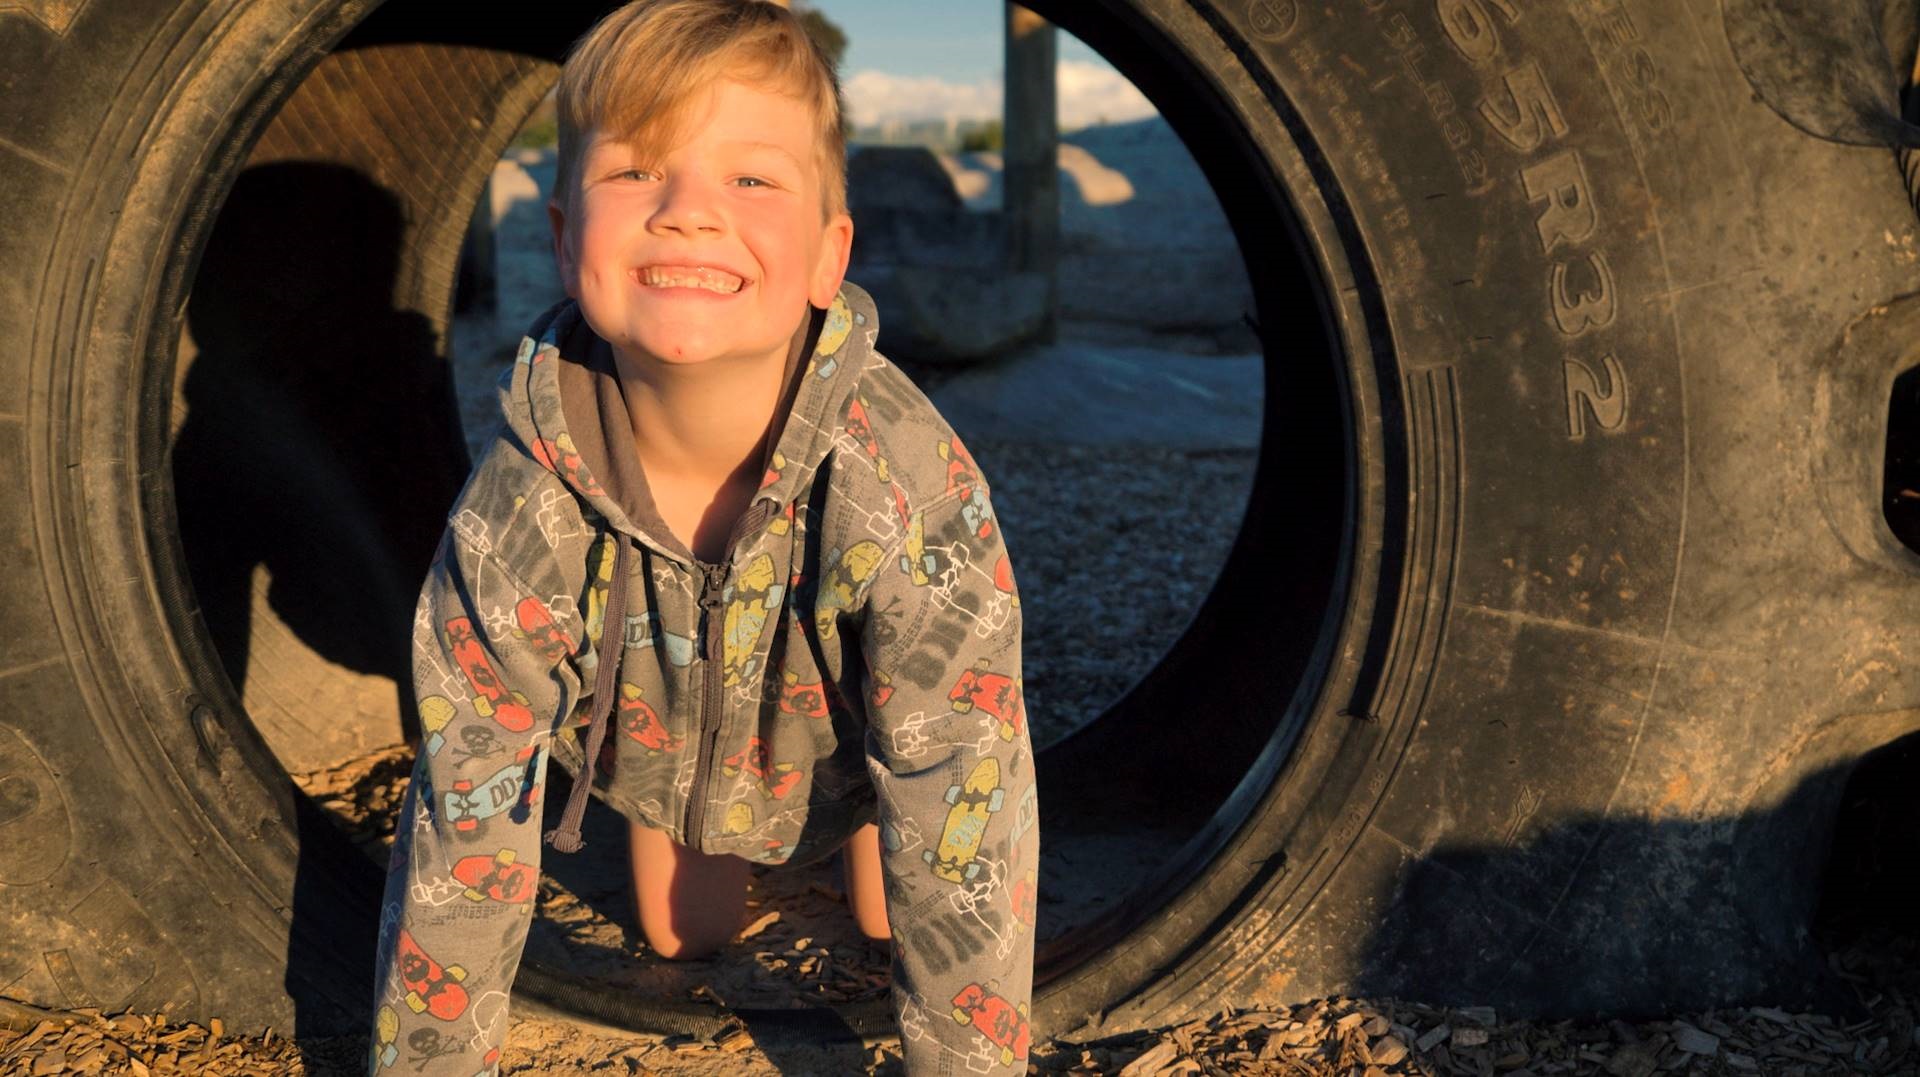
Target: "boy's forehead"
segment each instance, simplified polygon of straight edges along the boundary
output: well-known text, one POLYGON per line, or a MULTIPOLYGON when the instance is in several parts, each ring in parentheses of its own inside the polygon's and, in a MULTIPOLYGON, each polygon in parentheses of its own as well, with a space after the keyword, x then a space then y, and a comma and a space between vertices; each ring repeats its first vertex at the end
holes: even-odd
MULTIPOLYGON (((747 154, 771 154, 805 168, 807 161, 806 155, 795 151, 807 148, 807 140, 794 139, 785 144, 751 133, 733 137, 720 137, 710 140, 716 149, 747 154)), ((613 133, 595 133, 587 151, 589 155, 602 154, 614 156, 649 150, 647 137, 631 138, 613 133)))
MULTIPOLYGON (((798 157, 794 150, 812 148, 818 118, 814 104, 797 86, 730 72, 713 79, 676 101, 660 102, 660 107, 674 117, 674 125, 681 128, 677 141, 687 141, 704 133, 721 145, 735 144, 745 149, 772 148, 798 157), (793 120, 803 115, 808 122, 798 125, 793 120)), ((595 131, 589 151, 609 142, 625 149, 652 142, 666 133, 661 124, 644 122, 635 130, 622 131, 612 127, 595 131)))
POLYGON ((795 165, 804 167, 804 161, 788 147, 777 143, 755 138, 720 139, 719 145, 724 149, 734 149, 746 152, 763 152, 775 154, 786 159, 795 165))

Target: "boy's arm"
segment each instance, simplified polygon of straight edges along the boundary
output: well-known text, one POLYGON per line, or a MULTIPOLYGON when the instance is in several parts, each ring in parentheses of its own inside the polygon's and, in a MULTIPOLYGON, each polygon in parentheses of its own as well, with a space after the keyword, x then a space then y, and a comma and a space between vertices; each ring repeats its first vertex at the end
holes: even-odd
POLYGON ((448 528, 433 562, 415 612, 412 674, 419 704, 422 743, 398 820, 380 919, 370 1073, 472 1074, 491 1071, 506 1033, 508 1000, 534 907, 541 853, 540 806, 552 736, 579 697, 579 680, 570 658, 578 622, 555 615, 542 596, 532 595, 448 528))
POLYGON ((914 512, 906 533, 881 560, 862 611, 861 644, 868 670, 868 765, 878 797, 888 917, 894 938, 893 994, 908 1074, 1026 1072, 1039 842, 1033 760, 1021 690, 1021 611, 1000 528, 981 480, 914 512))

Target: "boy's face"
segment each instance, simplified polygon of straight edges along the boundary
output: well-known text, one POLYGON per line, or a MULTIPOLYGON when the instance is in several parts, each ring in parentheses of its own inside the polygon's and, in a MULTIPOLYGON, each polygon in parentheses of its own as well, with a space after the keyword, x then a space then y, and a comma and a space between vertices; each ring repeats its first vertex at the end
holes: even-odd
POLYGON ((559 275, 590 326, 628 361, 688 364, 728 358, 783 359, 809 305, 829 307, 845 273, 852 237, 852 221, 844 212, 823 221, 823 196, 811 108, 793 96, 745 82, 723 79, 690 103, 684 143, 648 160, 626 144, 595 136, 583 154, 571 211, 549 204, 559 275))

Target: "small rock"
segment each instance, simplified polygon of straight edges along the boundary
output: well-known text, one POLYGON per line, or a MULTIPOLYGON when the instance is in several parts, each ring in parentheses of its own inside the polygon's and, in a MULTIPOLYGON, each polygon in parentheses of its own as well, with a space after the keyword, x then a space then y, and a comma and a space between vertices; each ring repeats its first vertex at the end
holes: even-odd
POLYGON ((1675 1022, 1671 1033, 1675 1045, 1687 1053, 1708 1056, 1716 1055, 1719 1051, 1720 1041, 1718 1037, 1682 1022, 1675 1022))
POLYGON ((1415 1044, 1415 1048, 1423 1052, 1431 1051, 1437 1045, 1446 1040, 1451 1033, 1451 1028, 1445 1024, 1441 1024, 1420 1035, 1415 1044))
POLYGON ((1614 1077, 1649 1077, 1657 1067, 1657 1053, 1645 1044, 1628 1044, 1616 1051, 1606 1063, 1606 1071, 1614 1077))

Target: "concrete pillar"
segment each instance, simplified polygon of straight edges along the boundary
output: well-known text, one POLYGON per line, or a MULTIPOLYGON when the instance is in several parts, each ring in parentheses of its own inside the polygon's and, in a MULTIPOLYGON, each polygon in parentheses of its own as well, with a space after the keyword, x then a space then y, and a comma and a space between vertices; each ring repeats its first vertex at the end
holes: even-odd
POLYGON ((1058 308, 1058 261, 1060 238, 1056 72, 1057 50, 1055 27, 1029 9, 1008 2, 1005 25, 1004 150, 1003 207, 1007 224, 1009 269, 1043 274, 1047 296, 1043 340, 1052 341, 1056 336, 1058 308))

